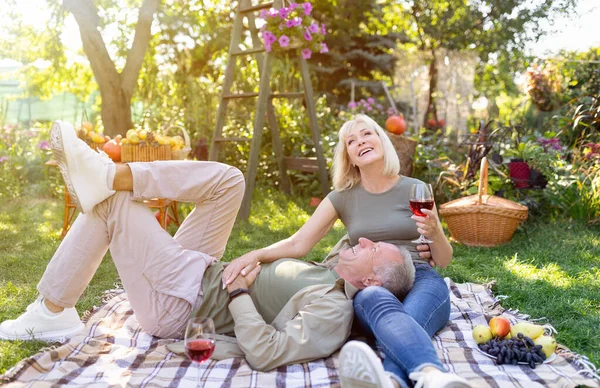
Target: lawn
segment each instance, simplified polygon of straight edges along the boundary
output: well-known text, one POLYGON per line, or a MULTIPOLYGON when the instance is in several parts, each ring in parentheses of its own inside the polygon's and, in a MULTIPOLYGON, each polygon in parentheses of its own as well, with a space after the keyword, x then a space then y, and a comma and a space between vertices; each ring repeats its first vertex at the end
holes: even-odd
MULTIPOLYGON (((558 340, 571 349, 589 357, 596 365, 600 364, 600 227, 591 227, 563 220, 553 223, 526 224, 526 233, 518 231, 511 243, 494 249, 471 248, 455 245, 455 258, 452 264, 440 273, 458 282, 486 283, 496 279, 495 293, 509 296, 502 303, 504 307, 516 309, 537 318, 545 317, 558 331, 558 340)), ((3 202, 0 214, 0 321, 18 316, 36 296, 36 285, 59 242, 58 238, 62 221, 62 201, 55 199, 32 199, 22 198, 3 202)), ((312 212, 307 199, 290 200, 278 192, 262 189, 254 196, 253 215, 248 222, 236 225, 225 255, 225 260, 230 260, 251 249, 266 245, 288 236, 298 229, 312 212)), ((76 307, 80 313, 100 303, 102 291, 114 287, 118 277, 112 261, 107 257, 76 307)), ((24 358, 49 344, 38 342, 20 342, 0 341, 0 374, 24 358)), ((343 227, 338 223, 325 239, 307 256, 306 260, 321 260, 344 232, 343 227)), ((189 206, 183 206, 182 211, 189 212, 189 206)))

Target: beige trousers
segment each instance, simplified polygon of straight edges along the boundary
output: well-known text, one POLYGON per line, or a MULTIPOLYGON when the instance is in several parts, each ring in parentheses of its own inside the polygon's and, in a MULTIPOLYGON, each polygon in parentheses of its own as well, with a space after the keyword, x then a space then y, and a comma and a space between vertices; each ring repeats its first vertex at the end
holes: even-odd
POLYGON ((160 337, 181 337, 188 317, 201 291, 201 283, 206 267, 222 257, 243 197, 244 189, 244 177, 236 168, 216 162, 166 161, 165 162, 129 163, 133 177, 133 192, 119 192, 97 205, 91 213, 79 215, 48 265, 37 289, 41 295, 59 306, 73 307, 91 280, 108 249, 111 255, 140 325, 147 332, 160 337), (160 227, 152 212, 140 200, 153 198, 165 198, 178 201, 195 203, 195 207, 173 237, 160 227))

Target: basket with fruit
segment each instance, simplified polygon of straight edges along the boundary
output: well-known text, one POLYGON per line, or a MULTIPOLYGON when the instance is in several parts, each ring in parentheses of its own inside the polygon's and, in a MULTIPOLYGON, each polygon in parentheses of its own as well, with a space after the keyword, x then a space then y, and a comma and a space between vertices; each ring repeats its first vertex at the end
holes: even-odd
POLYGON ((550 327, 542 326, 526 322, 521 322, 512 326, 507 318, 500 316, 490 319, 489 326, 483 325, 477 325, 472 332, 473 338, 477 344, 480 351, 491 358, 495 359, 498 365, 507 364, 515 365, 519 364, 528 365, 533 369, 539 364, 552 362, 556 357, 554 353, 557 345, 556 340, 546 332, 551 331, 550 327))
POLYGON ((102 149, 105 142, 111 139, 97 131, 95 131, 92 123, 88 121, 83 121, 80 128, 76 131, 78 137, 89 145, 92 149, 97 150, 102 149))
POLYGON ((126 137, 121 140, 121 162, 147 162, 159 160, 172 160, 171 149, 171 145, 172 141, 169 137, 143 129, 131 129, 127 131, 126 137))
POLYGON ((171 158, 174 160, 182 160, 186 159, 191 150, 190 139, 185 129, 181 127, 177 126, 172 126, 166 129, 168 134, 172 130, 179 130, 183 136, 177 135, 168 138, 171 140, 171 158))

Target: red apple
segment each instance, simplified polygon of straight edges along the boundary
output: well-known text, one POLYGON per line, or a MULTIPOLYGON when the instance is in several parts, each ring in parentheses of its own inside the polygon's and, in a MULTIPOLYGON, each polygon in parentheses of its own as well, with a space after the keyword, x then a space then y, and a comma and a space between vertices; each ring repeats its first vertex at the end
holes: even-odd
POLYGON ((401 115, 391 115, 386 121, 386 128, 388 131, 397 135, 400 135, 404 133, 406 129, 406 123, 403 116, 401 115))
POLYGON ((437 121, 437 126, 440 128, 444 128, 445 126, 445 121, 442 119, 441 119, 437 121))
POLYGON ((510 332, 511 328, 510 322, 506 317, 498 316, 491 319, 489 323, 490 328, 493 335, 499 338, 503 338, 510 332))
POLYGON ((437 124, 437 121, 433 118, 429 118, 427 122, 427 127, 430 128, 436 128, 437 124))
POLYGON ((115 162, 120 162, 121 160, 121 146, 119 142, 115 139, 112 139, 104 144, 103 148, 102 148, 105 153, 115 162))

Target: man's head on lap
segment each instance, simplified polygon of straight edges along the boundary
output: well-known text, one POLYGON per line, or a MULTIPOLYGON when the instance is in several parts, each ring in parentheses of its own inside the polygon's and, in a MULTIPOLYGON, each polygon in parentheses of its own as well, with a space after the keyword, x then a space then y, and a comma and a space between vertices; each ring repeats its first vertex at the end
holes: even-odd
POLYGON ((359 289, 363 289, 369 286, 383 286, 400 299, 406 295, 414 283, 415 269, 410 255, 407 250, 385 242, 374 242, 366 238, 359 238, 358 244, 339 252, 339 261, 335 269, 339 275, 359 289))

